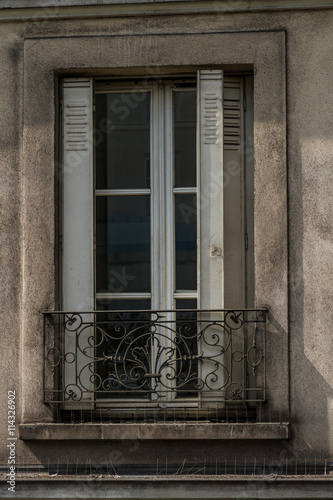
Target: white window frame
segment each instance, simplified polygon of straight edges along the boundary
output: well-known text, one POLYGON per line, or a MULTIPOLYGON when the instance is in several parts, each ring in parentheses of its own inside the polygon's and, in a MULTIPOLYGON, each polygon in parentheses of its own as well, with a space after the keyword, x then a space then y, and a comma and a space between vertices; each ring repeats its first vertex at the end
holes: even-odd
MULTIPOLYGON (((156 92, 152 94, 152 115, 154 122, 158 127, 151 127, 152 165, 160 165, 157 175, 151 176, 153 183, 150 190, 141 190, 141 194, 151 194, 151 213, 153 217, 151 236, 153 265, 152 272, 153 291, 152 310, 161 309, 175 309, 175 299, 180 298, 197 298, 197 309, 223 309, 224 305, 223 259, 224 255, 223 230, 223 103, 223 72, 219 70, 198 72, 198 115, 197 188, 173 188, 173 142, 172 135, 164 130, 172 130, 172 92, 170 83, 165 83, 165 92, 156 92), (156 275, 161 273, 160 269, 161 263, 165 263, 166 269, 173 269, 174 255, 173 220, 166 213, 174 213, 173 204, 173 194, 184 192, 197 195, 198 216, 198 275, 210 276, 209 285, 205 285, 198 277, 198 291, 190 293, 174 291, 174 273, 165 272, 165 282, 162 290, 157 284, 156 275), (215 214, 213 225, 211 217, 205 214, 202 204, 202 193, 212 178, 221 189, 221 196, 212 196, 208 205, 209 210, 215 214), (211 234, 215 234, 215 239, 211 239, 211 234), (207 248, 207 240, 211 244, 207 248), (159 238, 153 237, 159 233, 159 238), (200 139, 206 137, 205 141, 200 139)), ((67 251, 65 236, 63 252, 66 256, 63 260, 63 290, 68 286, 67 292, 63 294, 63 310, 93 310, 95 298, 112 298, 107 294, 98 294, 94 297, 92 286, 94 282, 92 265, 87 266, 88 273, 78 295, 73 294, 72 287, 71 269, 73 254, 67 251)), ((69 152, 81 147, 79 156, 84 169, 85 179, 85 193, 87 199, 91 198, 93 181, 91 175, 93 136, 91 130, 74 115, 74 128, 71 133, 74 140, 70 148, 64 140, 64 160, 69 152)), ((66 83, 81 81, 86 93, 84 117, 92 119, 91 111, 93 79, 70 79, 66 83)), ((91 237, 86 239, 87 246, 84 250, 91 256, 93 236, 93 210, 89 209, 89 224, 85 224, 85 231, 89 226, 91 237)), ((64 171, 64 212, 71 205, 69 191, 74 189, 68 183, 64 171)), ((144 294, 121 294, 121 298, 144 298, 144 294)), ((66 380, 71 378, 70 369, 64 375, 66 380)), ((90 401, 87 397, 87 408, 91 408, 90 401)), ((64 234, 71 232, 64 227, 64 234)), ((68 104, 64 98, 64 108, 68 104)), ((80 108, 78 101, 74 107, 80 108)), ((119 298, 116 294, 112 294, 113 298, 119 298)), ((63 131, 66 136, 66 123, 63 131)), ((63 218, 68 219, 67 212, 63 218)))

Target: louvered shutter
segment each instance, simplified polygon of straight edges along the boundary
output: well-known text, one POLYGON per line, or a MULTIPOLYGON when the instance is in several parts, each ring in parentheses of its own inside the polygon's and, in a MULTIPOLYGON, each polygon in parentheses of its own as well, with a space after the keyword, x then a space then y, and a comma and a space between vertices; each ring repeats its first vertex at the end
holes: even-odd
MULTIPOLYGON (((245 144, 244 131, 243 88, 244 82, 243 78, 227 77, 224 81, 224 94, 223 98, 224 108, 224 185, 223 189, 224 197, 224 305, 225 309, 243 309, 246 305, 246 295, 245 288, 246 284, 245 253, 245 220, 246 210, 245 181, 245 144)), ((233 390, 239 390, 238 398, 241 399, 249 396, 242 390, 247 384, 247 373, 246 366, 238 360, 237 356, 230 356, 224 362, 228 370, 232 375, 232 383, 228 383, 226 387, 226 397, 231 398, 233 390)), ((245 324, 231 340, 233 352, 246 352, 246 339, 247 333, 245 324)))
MULTIPOLYGON (((199 308, 221 310, 224 306, 224 280, 223 263, 224 253, 223 230, 223 72, 219 70, 198 71, 198 122, 197 126, 198 136, 198 222, 199 292, 199 308)), ((200 366, 200 377, 204 384, 201 399, 202 403, 208 403, 212 398, 216 400, 223 399, 223 389, 226 383, 226 373, 223 367, 224 359, 220 347, 216 345, 216 340, 221 338, 221 329, 217 326, 207 326, 207 321, 220 321, 224 318, 220 312, 202 312, 199 318, 203 321, 200 328, 204 333, 199 343, 199 350, 202 356, 202 362, 200 366)))
POLYGON ((223 72, 218 70, 198 71, 198 167, 199 189, 198 195, 200 275, 199 285, 200 309, 245 308, 245 216, 244 209, 246 201, 244 194, 245 187, 244 166, 245 162, 244 151, 244 121, 242 105, 243 95, 243 78, 223 78, 223 72))
POLYGON ((245 207, 246 203, 245 188, 245 178, 244 174, 245 164, 244 114, 243 107, 243 78, 228 77, 224 78, 224 93, 223 97, 224 109, 224 141, 223 150, 224 166, 223 185, 224 207, 224 219, 223 223, 224 231, 224 308, 244 308, 246 303, 245 296, 245 278, 246 274, 245 263, 245 207))
MULTIPOLYGON (((93 247, 93 126, 92 109, 93 105, 92 80, 88 78, 63 79, 63 94, 62 98, 63 114, 63 218, 62 265, 62 307, 65 312, 94 311, 93 247)), ((90 401, 92 397, 92 383, 90 379, 88 337, 94 334, 92 327, 75 331, 80 319, 76 318, 72 330, 66 329, 64 333, 66 358, 64 364, 64 390, 67 401, 63 406, 67 409, 76 408, 76 401, 83 410, 82 400, 90 401), (85 350, 85 355, 81 352, 85 350)), ((93 315, 85 315, 81 317, 88 323, 93 319, 93 315)))
MULTIPOLYGON (((243 112, 242 105, 243 91, 241 78, 225 78, 222 71, 198 71, 198 166, 199 190, 198 194, 200 279, 199 280, 199 304, 201 309, 236 309, 245 307, 245 286, 244 213, 245 202, 244 191, 244 160, 242 156, 243 112)), ((210 391, 202 393, 202 402, 208 402, 211 397, 218 401, 228 389, 228 373, 233 372, 233 377, 242 384, 245 374, 241 363, 234 365, 229 351, 222 355, 220 346, 225 344, 224 329, 213 325, 205 330, 205 341, 201 345, 202 354, 201 377, 209 386, 210 391)), ((202 319, 211 321, 224 322, 224 313, 211 312, 201 314, 202 319)), ((232 339, 234 350, 244 351, 244 337, 232 339)), ((203 328, 208 323, 202 323, 203 328)))
POLYGON ((198 72, 198 176, 198 180, 199 249, 200 273, 199 288, 199 303, 201 309, 222 309, 224 304, 223 291, 223 193, 223 72, 219 70, 203 70, 198 72))

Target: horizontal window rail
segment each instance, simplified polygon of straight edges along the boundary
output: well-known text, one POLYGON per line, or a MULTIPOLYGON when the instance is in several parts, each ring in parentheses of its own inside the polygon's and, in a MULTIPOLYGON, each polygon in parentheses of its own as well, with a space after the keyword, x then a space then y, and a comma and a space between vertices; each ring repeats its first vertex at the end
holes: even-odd
POLYGON ((173 412, 191 408, 218 409, 244 406, 255 407, 256 402, 265 401, 265 361, 266 309, 229 310, 105 311, 72 312, 64 311, 44 312, 44 403, 59 404, 62 409, 114 409, 124 413, 133 409, 147 409, 152 408, 156 411, 168 409, 173 412))

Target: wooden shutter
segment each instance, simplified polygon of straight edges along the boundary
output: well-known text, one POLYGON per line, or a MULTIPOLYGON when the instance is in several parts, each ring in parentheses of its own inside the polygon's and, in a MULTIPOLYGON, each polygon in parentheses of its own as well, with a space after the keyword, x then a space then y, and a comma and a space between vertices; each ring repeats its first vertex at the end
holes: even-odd
MULTIPOLYGON (((247 308, 246 297, 246 281, 245 250, 246 240, 245 217, 251 215, 247 209, 247 197, 245 191, 245 177, 244 172, 246 155, 244 131, 244 108, 243 104, 244 88, 244 79, 240 77, 227 77, 224 81, 224 93, 223 97, 224 109, 224 184, 223 188, 224 198, 224 219, 223 223, 224 233, 224 307, 228 309, 247 308)), ((237 356, 233 357, 230 355, 224 362, 232 376, 230 387, 226 387, 227 398, 235 388, 241 389, 247 386, 247 373, 246 364, 237 361, 237 356)), ((246 343, 247 329, 245 325, 236 332, 231 340, 233 352, 246 352, 246 343)), ((247 398, 248 394, 241 392, 239 398, 247 398)))
POLYGON ((224 304, 224 308, 246 308, 245 285, 246 270, 245 265, 245 254, 246 236, 245 223, 246 201, 244 168, 246 155, 244 134, 243 83, 243 78, 238 77, 226 77, 224 81, 224 93, 223 97, 224 111, 224 143, 223 147, 224 167, 223 181, 224 209, 224 304))
MULTIPOLYGON (((197 126, 198 136, 198 197, 197 201, 198 211, 198 254, 199 260, 198 301, 200 309, 222 309, 224 305, 224 279, 223 264, 224 252, 223 229, 223 72, 219 70, 198 71, 198 122, 197 126)), ((212 325, 208 327, 206 321, 223 321, 223 313, 215 312, 202 312, 199 318, 202 322, 200 328, 204 333, 199 344, 199 349, 202 355, 202 362, 199 367, 201 380, 205 383, 200 397, 203 404, 223 399, 223 392, 226 382, 226 373, 223 367, 225 358, 215 340, 221 337, 221 329, 217 326, 212 325)))
POLYGON ((198 194, 200 275, 199 284, 200 309, 245 308, 245 278, 246 274, 245 263, 245 211, 246 205, 244 169, 245 155, 243 98, 243 78, 228 77, 224 78, 222 71, 198 71, 198 143, 199 147, 198 166, 199 190, 198 194))
POLYGON ((198 72, 198 156, 198 199, 197 203, 199 220, 199 243, 198 247, 199 253, 199 303, 201 309, 222 309, 224 304, 223 247, 223 72, 219 70, 203 70, 198 72))
MULTIPOLYGON (((63 116, 62 128, 63 132, 63 201, 62 282, 62 307, 65 312, 94 311, 93 247, 94 226, 93 221, 93 124, 92 109, 93 105, 92 80, 88 78, 63 79, 63 94, 62 98, 63 116)), ((77 403, 83 409, 82 400, 90 401, 92 397, 91 391, 93 386, 90 379, 89 362, 88 337, 95 334, 90 326, 77 336, 77 333, 64 330, 65 353, 71 353, 64 362, 64 378, 65 400, 70 394, 74 395, 63 406, 68 409, 75 408, 77 403), (85 354, 81 353, 86 348, 85 354)), ((88 323, 93 320, 93 315, 83 315, 83 319, 88 323)))
MULTIPOLYGON (((244 141, 243 78, 225 78, 222 71, 198 71, 198 182, 199 246, 199 308, 204 309, 234 309, 246 307, 245 280, 246 276, 245 255, 245 228, 246 206, 244 164, 245 160, 244 141)), ((228 385, 228 373, 233 373, 233 380, 244 386, 246 374, 241 363, 233 364, 231 351, 221 354, 218 345, 224 343, 223 327, 211 326, 205 331, 205 339, 209 342, 202 342, 203 359, 201 376, 203 380, 211 380, 209 394, 202 393, 202 402, 208 402, 210 398, 220 399, 228 385), (208 360, 209 356, 220 363, 219 367, 208 360), (209 376, 214 371, 214 377, 209 376)), ((232 350, 244 352, 245 331, 232 339, 232 350)), ((225 316, 219 312, 201 313, 201 319, 223 322, 225 316)), ((207 324, 203 322, 202 327, 207 324)))

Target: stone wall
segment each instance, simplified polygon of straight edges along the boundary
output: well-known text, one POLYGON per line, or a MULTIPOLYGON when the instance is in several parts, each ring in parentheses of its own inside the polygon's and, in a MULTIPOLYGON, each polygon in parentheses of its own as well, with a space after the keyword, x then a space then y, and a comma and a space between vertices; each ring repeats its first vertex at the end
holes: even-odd
MULTIPOLYGON (((99 461, 117 456, 125 463, 136 463, 139 452, 142 463, 160 460, 198 459, 266 457, 275 462, 287 457, 333 457, 332 355, 333 349, 331 330, 333 285, 332 178, 332 76, 333 10, 296 10, 268 12, 221 12, 217 9, 210 14, 119 16, 100 16, 97 8, 85 18, 51 19, 38 12, 29 19, 2 23, 0 35, 1 97, 0 101, 1 143, 1 261, 2 359, 0 375, 4 382, 1 397, 1 432, 3 443, 7 436, 7 390, 17 389, 17 423, 51 422, 52 416, 42 402, 42 323, 40 311, 56 306, 56 266, 55 237, 56 231, 55 152, 57 148, 56 125, 56 81, 60 75, 133 74, 144 68, 174 69, 218 66, 227 69, 253 68, 255 85, 256 279, 257 305, 269 304, 271 315, 268 336, 268 383, 275 413, 281 411, 284 420, 289 419, 288 406, 290 401, 290 440, 252 440, 215 440, 159 441, 146 439, 126 440, 126 432, 116 441, 50 441, 40 440, 18 441, 17 450, 22 463, 55 462, 64 456, 72 463, 89 459, 99 461)), ((7 462, 7 451, 1 447, 1 462, 7 462)))

